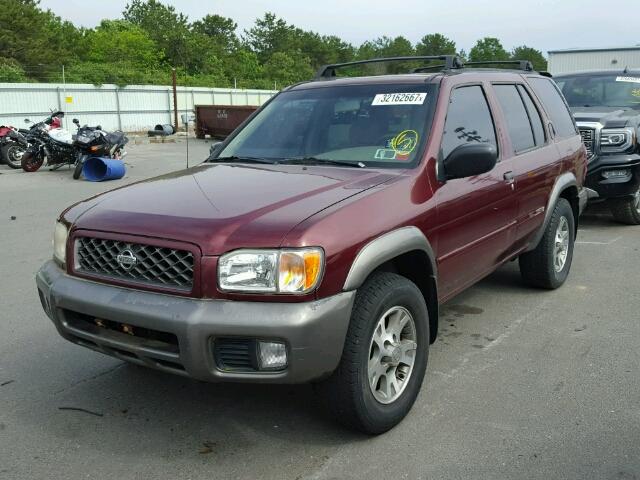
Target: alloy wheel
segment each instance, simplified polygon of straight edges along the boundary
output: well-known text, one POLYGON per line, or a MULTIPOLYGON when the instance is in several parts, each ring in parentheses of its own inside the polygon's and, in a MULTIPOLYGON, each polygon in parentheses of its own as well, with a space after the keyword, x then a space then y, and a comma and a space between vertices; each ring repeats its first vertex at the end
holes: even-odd
POLYGON ((414 366, 417 347, 417 339, 415 321, 408 310, 400 306, 395 306, 384 313, 378 321, 375 327, 370 344, 367 374, 371 391, 375 399, 382 404, 389 404, 399 398, 408 383, 414 366))
POLYGON ((557 273, 561 272, 564 268, 566 263, 569 251, 569 238, 570 240, 569 222, 563 215, 559 220, 555 237, 554 260, 554 268, 557 273))

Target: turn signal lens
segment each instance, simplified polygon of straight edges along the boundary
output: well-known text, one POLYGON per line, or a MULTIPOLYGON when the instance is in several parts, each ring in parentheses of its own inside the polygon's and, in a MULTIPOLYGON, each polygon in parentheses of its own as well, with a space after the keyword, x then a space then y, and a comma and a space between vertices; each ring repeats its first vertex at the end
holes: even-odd
POLYGON ((280 255, 278 289, 281 292, 298 293, 304 293, 314 288, 317 284, 321 276, 323 257, 322 250, 315 248, 292 250, 282 251, 280 255))

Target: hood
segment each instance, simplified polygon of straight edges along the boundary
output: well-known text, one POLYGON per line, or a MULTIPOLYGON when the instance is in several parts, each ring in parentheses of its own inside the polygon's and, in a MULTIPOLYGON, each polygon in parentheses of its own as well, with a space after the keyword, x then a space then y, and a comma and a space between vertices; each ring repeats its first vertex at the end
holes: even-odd
POLYGON ((217 255, 236 248, 278 247, 287 233, 300 222, 327 207, 398 176, 398 172, 323 166, 204 164, 194 168, 173 173, 117 189, 77 204, 63 214, 76 228, 163 238, 197 244, 205 255, 217 255))
POLYGON ((594 106, 592 107, 572 107, 571 109, 577 122, 599 122, 606 128, 621 128, 627 126, 637 127, 640 122, 640 110, 630 108, 610 107, 594 106))

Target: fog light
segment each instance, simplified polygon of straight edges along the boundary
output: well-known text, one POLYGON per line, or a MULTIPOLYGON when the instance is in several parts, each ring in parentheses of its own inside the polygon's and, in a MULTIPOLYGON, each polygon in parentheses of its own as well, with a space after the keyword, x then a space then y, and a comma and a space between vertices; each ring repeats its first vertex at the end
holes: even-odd
POLYGON ((602 176, 606 179, 618 178, 622 178, 628 176, 630 172, 628 169, 621 169, 617 170, 613 170, 603 171, 602 176))
POLYGON ((260 369, 275 370, 284 369, 287 365, 287 357, 285 344, 278 342, 265 342, 259 341, 259 355, 260 369))

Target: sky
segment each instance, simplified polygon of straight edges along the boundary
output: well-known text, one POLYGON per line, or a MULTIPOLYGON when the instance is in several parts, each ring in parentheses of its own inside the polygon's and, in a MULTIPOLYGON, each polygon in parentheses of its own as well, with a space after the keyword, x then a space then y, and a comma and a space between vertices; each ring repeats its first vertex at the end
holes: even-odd
MULTIPOLYGON (((588 0, 474 0, 439 1, 417 0, 396 1, 384 0, 215 0, 164 0, 186 15, 193 21, 209 13, 213 13, 232 18, 238 23, 239 33, 251 27, 255 19, 268 11, 303 29, 337 36, 355 45, 384 35, 392 37, 403 35, 415 44, 425 34, 439 32, 454 40, 459 48, 468 51, 478 39, 488 36, 498 37, 508 50, 521 45, 528 45, 544 52, 557 49, 640 45, 640 31, 637 27, 637 0, 619 0, 607 7, 607 2, 588 0)), ((119 18, 128 0, 41 0, 41 6, 78 25, 94 27, 104 18, 119 18)))

